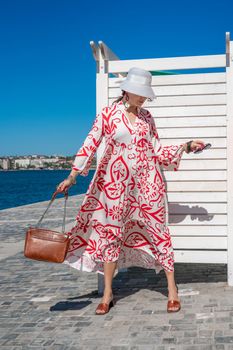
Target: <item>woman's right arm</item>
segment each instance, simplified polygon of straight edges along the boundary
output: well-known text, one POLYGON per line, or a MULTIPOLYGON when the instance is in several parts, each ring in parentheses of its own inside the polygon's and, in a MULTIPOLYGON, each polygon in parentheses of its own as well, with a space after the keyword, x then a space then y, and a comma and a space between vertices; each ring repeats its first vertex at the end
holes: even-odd
POLYGON ((75 169, 72 169, 68 177, 59 184, 58 184, 57 188, 56 188, 58 192, 62 192, 70 187, 75 184, 76 184, 76 177, 78 176, 79 172, 74 170, 75 169))
MULTIPOLYGON (((104 107, 100 113, 96 117, 93 123, 92 127, 87 136, 81 147, 78 151, 75 157, 74 161, 72 165, 72 171, 74 170, 83 176, 87 176, 94 156, 98 147, 100 144, 104 135, 104 118, 107 114, 110 107, 104 107)), ((75 175, 77 173, 72 173, 75 175)))
POLYGON ((57 186, 57 190, 63 192, 67 188, 71 186, 76 183, 76 178, 79 174, 83 176, 87 176, 95 153, 98 147, 101 142, 104 135, 104 116, 106 116, 109 110, 109 107, 105 107, 96 117, 90 130, 86 138, 81 147, 78 151, 75 157, 74 161, 72 165, 72 169, 68 177, 62 182, 57 186))

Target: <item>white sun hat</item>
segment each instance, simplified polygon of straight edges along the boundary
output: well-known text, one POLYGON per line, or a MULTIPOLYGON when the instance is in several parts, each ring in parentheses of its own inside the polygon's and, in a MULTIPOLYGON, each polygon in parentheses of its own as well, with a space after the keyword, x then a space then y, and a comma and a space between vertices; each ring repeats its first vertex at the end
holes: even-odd
POLYGON ((120 89, 137 95, 149 98, 152 100, 156 98, 156 97, 153 90, 151 86, 152 78, 152 76, 150 72, 140 68, 134 67, 129 70, 126 78, 120 85, 120 89))

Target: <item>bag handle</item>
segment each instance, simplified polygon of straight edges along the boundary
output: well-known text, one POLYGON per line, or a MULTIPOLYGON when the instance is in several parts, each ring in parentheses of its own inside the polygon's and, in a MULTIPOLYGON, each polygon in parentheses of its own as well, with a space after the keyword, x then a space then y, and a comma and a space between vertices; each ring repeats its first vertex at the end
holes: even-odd
MULTIPOLYGON (((55 199, 58 193, 62 193, 57 190, 53 193, 53 194, 51 199, 46 209, 39 220, 35 227, 39 227, 39 226, 41 223, 46 213, 50 207, 52 203, 55 199)), ((63 219, 62 228, 62 232, 64 235, 65 231, 65 226, 66 210, 66 205, 68 197, 68 190, 65 190, 64 197, 65 195, 64 210, 63 219)))

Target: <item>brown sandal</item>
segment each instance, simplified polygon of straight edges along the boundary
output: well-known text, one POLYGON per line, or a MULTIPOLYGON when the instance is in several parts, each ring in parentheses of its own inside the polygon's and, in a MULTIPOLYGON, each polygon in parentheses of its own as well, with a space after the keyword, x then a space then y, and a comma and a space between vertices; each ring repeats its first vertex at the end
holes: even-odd
POLYGON ((110 308, 114 306, 114 299, 112 299, 109 304, 107 303, 101 303, 97 306, 96 310, 95 314, 96 312, 96 315, 101 315, 105 314, 109 312, 110 308), (101 311, 102 312, 97 312, 97 311, 101 311))
MULTIPOLYGON (((179 300, 168 300, 167 307, 167 312, 177 312, 181 309, 181 305, 179 300), (176 308, 174 311, 173 307, 177 307, 176 308)), ((176 284, 177 292, 178 294, 178 287, 176 284)))

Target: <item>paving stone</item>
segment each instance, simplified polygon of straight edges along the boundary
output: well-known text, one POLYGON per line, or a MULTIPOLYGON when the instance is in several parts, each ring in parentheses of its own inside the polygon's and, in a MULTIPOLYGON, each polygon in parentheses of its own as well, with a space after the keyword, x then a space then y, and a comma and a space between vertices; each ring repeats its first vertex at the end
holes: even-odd
MULTIPOLYGON (((23 247, 25 231, 29 224, 28 218, 34 223, 42 213, 48 202, 41 202, 30 205, 0 211, 0 350, 7 350, 117 350, 223 350, 233 349, 233 312, 232 297, 233 287, 227 286, 227 270, 225 264, 175 264, 175 274, 182 306, 181 312, 170 314, 166 313, 167 297, 167 281, 163 270, 156 276, 155 271, 134 267, 119 273, 113 280, 113 290, 117 302, 107 315, 95 316, 95 309, 101 299, 97 290, 97 273, 82 273, 63 264, 52 264, 26 259, 23 254, 23 247)), ((81 203, 83 196, 71 196, 68 201, 68 225, 73 225, 77 209, 81 203)), ((53 229, 60 230, 62 197, 47 219, 46 225, 54 225, 53 229)))
POLYGON ((217 343, 233 343, 233 336, 225 336, 221 337, 215 337, 216 344, 217 343))
POLYGON ((214 346, 215 350, 224 350, 225 349, 225 345, 221 344, 217 344, 214 346))

